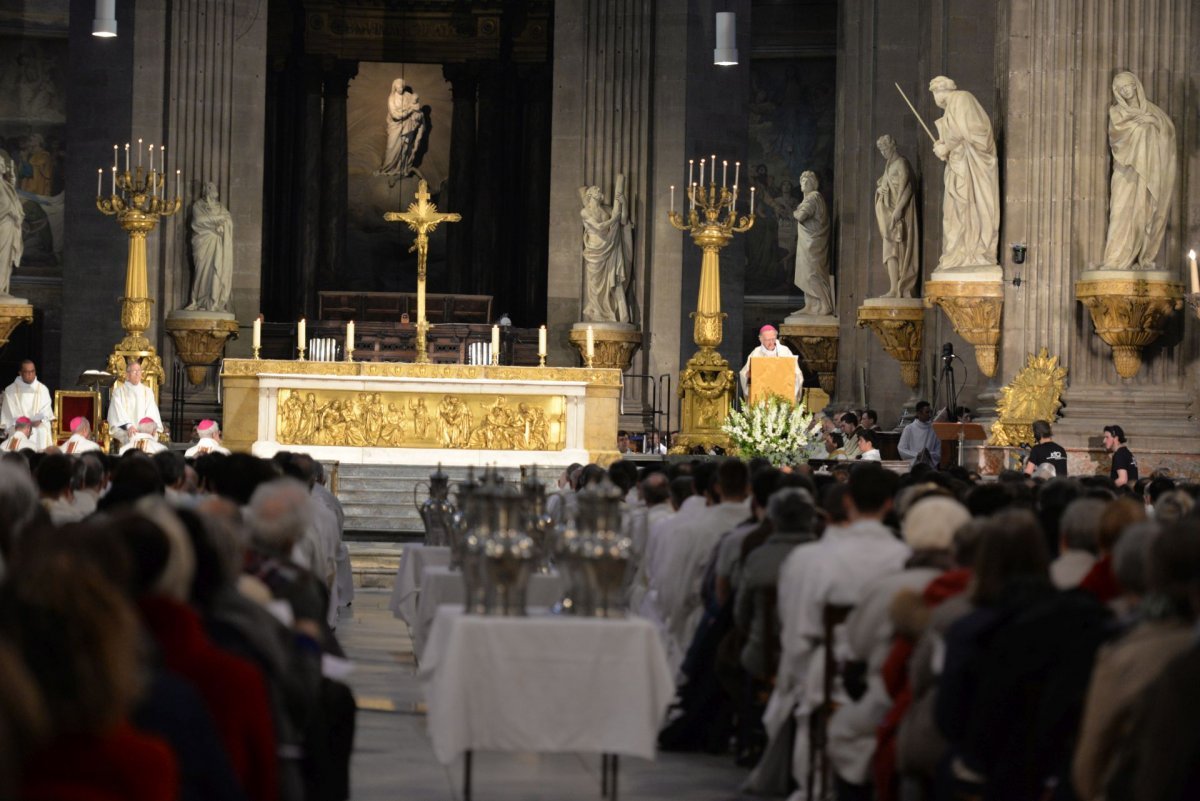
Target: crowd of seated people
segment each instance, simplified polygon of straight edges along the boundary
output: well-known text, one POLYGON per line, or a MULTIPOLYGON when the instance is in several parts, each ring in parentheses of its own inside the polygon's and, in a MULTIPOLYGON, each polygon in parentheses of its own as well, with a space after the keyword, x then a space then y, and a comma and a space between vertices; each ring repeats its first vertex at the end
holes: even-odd
POLYGON ((349 797, 349 760, 354 738, 355 702, 347 686, 338 680, 345 659, 334 632, 337 612, 340 524, 322 497, 318 463, 304 455, 283 453, 269 461, 242 454, 207 453, 191 461, 176 453, 131 451, 123 456, 12 452, 0 459, 0 798, 167 801, 338 801, 349 797))
POLYGON ((564 472, 553 505, 569 511, 575 491, 608 480, 626 491, 625 518, 637 550, 630 585, 631 608, 656 623, 677 679, 677 697, 659 737, 662 749, 726 753, 749 769, 741 792, 769 797, 863 799, 1179 799, 1200 797, 1200 739, 1193 734, 1200 710, 1194 679, 1200 660, 1200 511, 1194 507, 1200 486, 1160 478, 1123 488, 1105 476, 1038 478, 1014 471, 985 482, 958 467, 942 472, 920 463, 904 476, 876 464, 858 463, 830 475, 730 459, 649 465, 574 466, 564 472))

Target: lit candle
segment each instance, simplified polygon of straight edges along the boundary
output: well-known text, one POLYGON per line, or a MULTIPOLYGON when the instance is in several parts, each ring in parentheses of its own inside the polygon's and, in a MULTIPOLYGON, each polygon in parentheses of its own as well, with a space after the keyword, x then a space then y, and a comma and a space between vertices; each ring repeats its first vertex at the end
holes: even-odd
POLYGON ((539 328, 538 349, 538 356, 544 358, 547 354, 547 329, 545 325, 543 325, 539 328))
POLYGON ((499 364, 500 342, 500 330, 498 325, 493 325, 491 335, 491 341, 492 357, 493 363, 499 364))
POLYGON ((1191 289, 1193 294, 1200 293, 1200 273, 1197 266, 1197 258, 1195 250, 1189 250, 1188 256, 1189 260, 1191 289))
POLYGON ((345 343, 345 351, 346 359, 349 360, 353 358, 353 354, 355 347, 355 322, 349 321, 346 328, 345 343))
POLYGON ((696 195, 697 197, 699 187, 698 184, 692 184, 692 211, 694 211, 696 204, 696 195))
POLYGON ((730 208, 736 211, 736 203, 738 192, 738 185, 735 180, 732 190, 732 194, 730 204, 730 208))
POLYGON ((675 188, 673 184, 670 188, 670 210, 673 215, 675 208, 675 188))
POLYGON ((727 184, 727 168, 728 164, 727 160, 723 160, 722 185, 723 189, 727 184))
POLYGON ((142 164, 142 151, 143 139, 139 138, 138 141, 138 167, 141 168, 142 164))
POLYGON ((299 349, 304 349, 306 344, 306 320, 302 318, 298 321, 297 332, 297 345, 299 349))
POLYGON ((699 185, 702 186, 704 185, 705 175, 705 170, 706 160, 701 158, 699 167, 700 165, 699 185))
POLYGON ((750 207, 750 213, 752 216, 754 212, 755 198, 755 187, 752 186, 751 190, 750 207))
POLYGON ((129 159, 130 143, 127 142, 125 145, 125 171, 128 172, 130 167, 129 159))
POLYGON ((112 194, 115 199, 116 193, 116 177, 117 167, 114 165, 112 169, 112 194))
POLYGON ((153 143, 149 145, 149 170, 152 175, 154 172, 154 150, 155 146, 153 143))
POLYGON ((176 195, 177 199, 181 190, 181 170, 177 169, 176 172, 177 184, 176 195))
POLYGON ((99 198, 101 193, 102 183, 102 174, 103 170, 98 168, 97 198, 99 198))
POLYGON ((689 166, 688 184, 690 188, 693 183, 694 175, 693 177, 694 160, 690 158, 688 162, 689 166))
POLYGON ((710 157, 710 183, 715 184, 715 172, 716 158, 714 153, 710 157))
POLYGON ((740 171, 740 162, 735 161, 735 175, 734 184, 735 190, 739 183, 740 171))
POLYGON ((113 167, 114 171, 118 165, 118 145, 114 144, 113 148, 114 152, 114 156, 113 167))
POLYGON ((257 350, 257 349, 261 348, 261 334, 262 316, 261 314, 253 321, 252 332, 252 347, 257 350))
POLYGON ((586 331, 586 357, 590 362, 594 357, 594 332, 593 327, 589 325, 586 331))

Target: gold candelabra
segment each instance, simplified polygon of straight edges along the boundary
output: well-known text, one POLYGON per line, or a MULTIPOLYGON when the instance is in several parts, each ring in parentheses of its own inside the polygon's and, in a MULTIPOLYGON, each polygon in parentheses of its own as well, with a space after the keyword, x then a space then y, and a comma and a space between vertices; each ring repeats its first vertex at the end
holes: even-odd
POLYGON ((751 190, 750 214, 739 218, 737 213, 738 179, 741 163, 736 163, 734 184, 730 188, 725 181, 728 163, 724 161, 723 180, 719 186, 715 179, 716 156, 712 156, 709 181, 705 186, 705 159, 700 162, 700 181, 692 183, 690 168, 686 215, 674 210, 674 186, 669 220, 674 227, 689 234, 702 251, 701 272, 697 308, 691 315, 694 321, 693 338, 699 349, 688 361, 680 378, 678 394, 681 399, 681 429, 673 444, 672 452, 686 453, 696 446, 729 448, 731 441, 721 429, 732 407, 736 391, 735 375, 728 363, 716 350, 723 338, 723 320, 726 316, 721 310, 719 268, 719 252, 732 241, 734 234, 746 232, 753 226, 754 190, 751 190))
POLYGON ((154 164, 154 145, 149 146, 150 162, 147 170, 141 164, 141 143, 139 139, 136 167, 130 168, 130 144, 125 145, 125 170, 118 171, 118 148, 114 144, 114 159, 111 171, 111 193, 106 197, 101 195, 104 169, 99 170, 96 205, 103 214, 115 217, 120 227, 128 233, 129 243, 125 286, 121 304, 120 322, 126 333, 108 359, 107 371, 119 376, 124 373, 129 359, 141 359, 144 380, 152 387, 157 397, 165 376, 160 357, 144 333, 151 325, 151 306, 153 302, 148 290, 146 237, 157 227, 160 219, 177 214, 182 207, 180 171, 176 171, 176 196, 170 199, 165 174, 165 148, 159 149, 163 163, 158 170, 154 164))

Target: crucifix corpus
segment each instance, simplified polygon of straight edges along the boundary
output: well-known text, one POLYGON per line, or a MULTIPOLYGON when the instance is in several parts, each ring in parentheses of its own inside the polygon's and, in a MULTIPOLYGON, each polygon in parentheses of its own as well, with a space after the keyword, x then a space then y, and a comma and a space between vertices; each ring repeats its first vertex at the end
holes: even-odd
POLYGON ((405 222, 416 234, 416 239, 409 252, 417 251, 417 343, 416 363, 429 363, 427 339, 428 324, 426 318, 426 286, 428 243, 428 235, 442 222, 451 223, 461 221, 461 215, 456 213, 439 213, 435 204, 429 202, 430 197, 426 181, 422 179, 419 183, 415 202, 411 203, 406 212, 386 212, 383 219, 392 222, 405 222))

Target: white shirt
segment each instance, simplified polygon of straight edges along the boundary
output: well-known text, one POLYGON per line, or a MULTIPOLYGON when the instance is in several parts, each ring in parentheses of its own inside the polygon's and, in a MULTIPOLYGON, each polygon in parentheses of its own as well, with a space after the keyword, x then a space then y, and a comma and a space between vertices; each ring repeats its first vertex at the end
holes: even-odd
POLYGON ((167 447, 158 441, 156 435, 138 432, 131 437, 128 443, 119 450, 119 455, 123 455, 129 451, 134 450, 140 450, 151 455, 167 450, 167 447))
POLYGON ((115 432, 123 426, 135 427, 141 419, 148 417, 154 420, 157 425, 157 430, 161 432, 163 428, 162 420, 153 390, 143 383, 135 384, 123 382, 112 387, 107 418, 111 429, 115 432))
POLYGON ((862 452, 860 458, 863 461, 881 461, 881 452, 876 448, 872 448, 872 449, 862 452))
POLYGON ((33 427, 30 436, 32 443, 31 447, 39 451, 43 450, 52 443, 51 422, 55 419, 52 400, 47 387, 36 379, 30 384, 26 384, 19 375, 4 391, 2 405, 0 405, 0 426, 7 431, 11 430, 16 419, 23 416, 34 422, 43 421, 41 425, 33 427))
POLYGON ((230 451, 222 446, 218 441, 210 437, 201 437, 195 445, 185 451, 185 458, 192 459, 210 453, 218 453, 226 455, 231 455, 230 451))
POLYGON ((70 455, 76 455, 92 451, 97 451, 101 450, 100 446, 95 442, 86 437, 83 437, 77 434, 73 434, 62 446, 62 453, 70 455))
POLYGON ((35 450, 34 446, 30 438, 26 437, 24 433, 20 431, 16 431, 0 445, 0 451, 12 451, 35 450))
MULTIPOLYGON (((777 342, 774 350, 768 350, 761 345, 755 347, 747 358, 746 362, 739 374, 743 394, 747 394, 749 385, 750 359, 758 357, 790 357, 795 356, 786 345, 777 342)), ((803 374, 800 369, 797 360, 795 374, 795 395, 799 396, 803 382, 803 374)))

